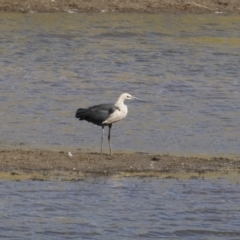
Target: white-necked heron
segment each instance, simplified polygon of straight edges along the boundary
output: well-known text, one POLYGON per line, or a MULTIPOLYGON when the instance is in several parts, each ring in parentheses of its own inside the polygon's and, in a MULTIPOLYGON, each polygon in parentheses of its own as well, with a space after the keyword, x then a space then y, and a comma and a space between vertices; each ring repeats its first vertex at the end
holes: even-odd
POLYGON ((109 126, 108 139, 110 155, 112 154, 111 143, 111 130, 112 124, 126 117, 128 110, 127 106, 124 103, 125 100, 138 99, 127 93, 122 93, 115 104, 101 104, 97 105, 87 108, 79 108, 76 113, 75 117, 79 119, 80 120, 85 120, 92 123, 102 127, 101 146, 101 153, 102 155, 102 150, 104 134, 104 126, 109 126))

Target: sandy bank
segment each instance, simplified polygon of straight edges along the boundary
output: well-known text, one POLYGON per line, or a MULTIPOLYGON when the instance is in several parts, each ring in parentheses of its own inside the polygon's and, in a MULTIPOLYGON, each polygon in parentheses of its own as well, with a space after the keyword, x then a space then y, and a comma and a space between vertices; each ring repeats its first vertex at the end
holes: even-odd
POLYGON ((23 12, 23 13, 32 11, 37 12, 139 12, 154 13, 169 12, 176 13, 180 12, 191 13, 208 13, 212 12, 223 13, 240 13, 240 0, 171 0, 161 0, 163 1, 155 0, 86 0, 40 0, 0 0, 0 11, 9 12, 23 12))
POLYGON ((216 158, 207 159, 194 157, 178 157, 166 155, 151 155, 138 153, 132 154, 116 154, 112 156, 93 153, 74 152, 72 158, 67 152, 61 151, 31 150, 0 150, 0 179, 6 179, 19 180, 23 179, 42 180, 56 179, 63 180, 81 180, 87 177, 103 176, 120 177, 150 177, 173 178, 190 178, 221 177, 225 178, 230 174, 234 174, 234 178, 240 175, 240 159, 216 158))

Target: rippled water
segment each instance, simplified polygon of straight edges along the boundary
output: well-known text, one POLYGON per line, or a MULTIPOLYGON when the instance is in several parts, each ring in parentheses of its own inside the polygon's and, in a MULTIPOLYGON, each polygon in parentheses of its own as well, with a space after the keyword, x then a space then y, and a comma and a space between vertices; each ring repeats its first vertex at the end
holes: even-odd
MULTIPOLYGON (((127 118, 113 127, 112 139, 114 151, 139 151, 165 153, 198 154, 239 154, 240 144, 240 81, 239 77, 240 55, 240 33, 239 28, 240 16, 206 15, 125 14, 18 14, 0 13, 0 91, 1 111, 0 143, 3 147, 23 144, 39 148, 80 148, 86 151, 99 151, 101 129, 88 123, 79 122, 74 118, 75 110, 80 107, 84 107, 101 102, 114 102, 121 93, 126 91, 144 100, 144 102, 129 102, 129 114, 127 118)), ((107 152, 107 143, 104 148, 107 152)))
POLYGON ((1 219, 0 234, 0 239, 111 239, 177 239, 192 240, 199 239, 224 240, 228 239, 235 240, 240 240, 240 207, 239 203, 240 193, 240 183, 230 183, 225 180, 211 181, 198 180, 146 179, 142 180, 136 179, 106 179, 91 179, 81 182, 37 182, 29 181, 23 182, 0 181, 0 215, 1 219))

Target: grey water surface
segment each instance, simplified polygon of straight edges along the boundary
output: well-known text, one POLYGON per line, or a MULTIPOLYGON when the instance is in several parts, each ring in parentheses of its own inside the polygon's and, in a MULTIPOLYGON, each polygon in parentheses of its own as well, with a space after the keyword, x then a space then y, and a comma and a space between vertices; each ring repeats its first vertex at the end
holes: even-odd
POLYGON ((240 186, 238 182, 229 182, 225 180, 201 180, 147 179, 136 179, 132 178, 124 179, 98 178, 77 182, 54 182, 22 181, 18 182, 10 181, 0 181, 0 239, 16 240, 21 239, 32 239, 36 240, 55 239, 142 239, 212 240, 240 240, 240 207, 239 203, 240 193, 240 186))
POLYGON ((100 103, 115 102, 122 92, 128 92, 144 101, 128 101, 129 113, 126 119, 114 125, 112 133, 112 142, 114 151, 138 151, 152 153, 227 155, 240 155, 240 136, 239 132, 240 120, 240 24, 240 15, 210 15, 118 14, 72 14, 62 13, 52 14, 34 13, 22 14, 0 13, 0 117, 1 121, 0 132, 0 147, 28 146, 35 148, 56 148, 79 149, 86 151, 99 151, 101 129, 86 122, 78 122, 74 117, 76 109, 100 103))

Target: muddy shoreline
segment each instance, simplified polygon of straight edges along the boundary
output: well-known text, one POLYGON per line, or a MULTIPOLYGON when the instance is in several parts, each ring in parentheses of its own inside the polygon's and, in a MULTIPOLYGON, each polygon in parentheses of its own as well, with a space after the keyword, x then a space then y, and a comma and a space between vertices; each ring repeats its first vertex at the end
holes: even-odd
POLYGON ((171 178, 182 178, 186 179, 197 178, 226 178, 231 177, 240 179, 240 158, 233 159, 225 158, 209 158, 187 157, 164 155, 152 155, 140 153, 129 154, 101 155, 97 153, 83 153, 79 151, 73 152, 71 157, 68 152, 62 151, 34 150, 0 150, 0 179, 21 180, 31 179, 32 180, 66 180, 75 181, 82 180, 88 177, 148 177, 171 178))
POLYGON ((0 0, 0 11, 5 12, 20 12, 24 13, 31 12, 77 12, 86 13, 109 12, 122 12, 127 13, 127 12, 150 13, 219 13, 240 13, 240 1, 236 0, 191 0, 193 1, 185 0, 163 0, 161 1, 155 0, 89 0, 42 0, 0 0))

